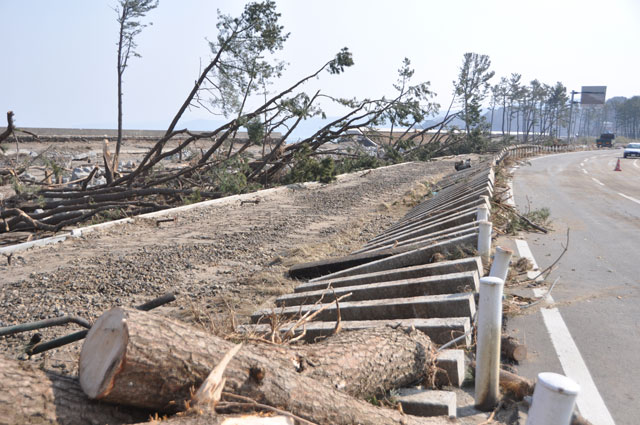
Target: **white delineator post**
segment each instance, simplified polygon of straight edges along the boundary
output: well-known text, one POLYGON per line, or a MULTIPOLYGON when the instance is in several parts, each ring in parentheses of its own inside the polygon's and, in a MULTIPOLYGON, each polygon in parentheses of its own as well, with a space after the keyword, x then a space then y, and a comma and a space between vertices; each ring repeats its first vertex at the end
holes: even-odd
POLYGON ((476 221, 488 221, 489 217, 489 210, 485 205, 478 207, 477 212, 476 221))
POLYGON ((539 373, 537 382, 535 386, 532 405, 529 410, 526 425, 569 425, 570 423, 576 399, 581 387, 573 380, 563 375, 549 372, 539 373))
POLYGON ((478 221, 479 226, 479 230, 477 246, 478 253, 482 257, 483 261, 488 262, 491 252, 491 243, 492 223, 489 221, 478 221))
POLYGON ((496 277, 501 279, 506 282, 509 269, 510 262, 513 252, 498 246, 495 250, 493 262, 490 271, 489 276, 496 277))
POLYGON ((480 279, 480 293, 478 311, 478 321, 476 355, 475 384, 475 405, 479 410, 488 411, 493 410, 497 404, 499 395, 499 375, 501 343, 502 299, 504 281, 496 277, 485 277, 480 279))

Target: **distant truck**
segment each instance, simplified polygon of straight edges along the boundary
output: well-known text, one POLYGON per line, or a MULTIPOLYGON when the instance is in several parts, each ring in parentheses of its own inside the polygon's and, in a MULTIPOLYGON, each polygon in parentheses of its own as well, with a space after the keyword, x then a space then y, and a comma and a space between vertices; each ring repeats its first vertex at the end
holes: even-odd
POLYGON ((604 133, 602 134, 601 134, 600 138, 596 139, 596 144, 598 148, 607 147, 612 147, 612 143, 616 136, 612 133, 604 133))

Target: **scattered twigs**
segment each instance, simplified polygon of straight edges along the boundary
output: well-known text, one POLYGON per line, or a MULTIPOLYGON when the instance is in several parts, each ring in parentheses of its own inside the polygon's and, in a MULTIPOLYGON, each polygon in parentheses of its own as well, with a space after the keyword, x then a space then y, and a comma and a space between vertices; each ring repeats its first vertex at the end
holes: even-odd
POLYGON ((497 412, 501 410, 504 403, 503 401, 500 401, 496 407, 491 413, 487 420, 479 424, 480 425, 487 425, 493 422, 496 414, 497 414, 497 412))
POLYGON ((522 220, 528 225, 539 231, 544 233, 548 233, 548 229, 546 229, 543 227, 534 223, 526 217, 519 213, 517 211, 514 207, 506 205, 500 203, 496 203, 497 206, 502 209, 508 211, 513 214, 520 218, 522 220))
POLYGON ((325 304, 316 310, 311 310, 306 313, 299 319, 288 329, 283 338, 284 339, 290 338, 294 335, 295 331, 298 327, 302 326, 311 321, 318 315, 323 311, 330 307, 332 304, 337 303, 343 299, 348 297, 352 295, 351 292, 338 297, 333 302, 325 304))
POLYGON ((539 277, 552 270, 555 266, 565 254, 567 251, 569 246, 570 236, 570 228, 567 228, 566 238, 566 242, 563 246, 563 250, 562 252, 554 262, 549 266, 540 272, 538 275, 531 279, 531 280, 535 282, 539 277))
POLYGON ((473 324, 469 330, 462 335, 444 344, 437 349, 437 353, 453 345, 467 337, 474 331, 477 324, 477 310, 475 314, 474 313, 473 324))
POLYGON ((316 424, 291 413, 271 406, 259 403, 250 398, 226 392, 222 392, 222 395, 226 398, 230 398, 240 400, 242 403, 222 402, 218 404, 218 408, 239 407, 248 407, 256 409, 261 409, 271 411, 278 414, 292 418, 299 423, 307 425, 316 425, 316 424))
POLYGON ((342 327, 341 316, 339 301, 336 296, 335 292, 332 288, 332 292, 335 300, 337 313, 336 324, 333 330, 331 335, 335 335, 339 333, 342 327))
POLYGON ((558 278, 556 278, 552 285, 546 293, 537 300, 527 305, 522 306, 522 308, 529 308, 533 306, 538 304, 546 299, 550 295, 556 284, 559 280, 559 276, 558 278))

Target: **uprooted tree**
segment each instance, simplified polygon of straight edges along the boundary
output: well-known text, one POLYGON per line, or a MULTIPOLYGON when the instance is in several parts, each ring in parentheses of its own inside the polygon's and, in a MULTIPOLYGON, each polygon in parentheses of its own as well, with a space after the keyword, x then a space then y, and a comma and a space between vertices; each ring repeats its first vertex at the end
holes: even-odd
MULTIPOLYGON (((433 111, 433 104, 420 102, 431 95, 426 84, 400 89, 394 98, 366 99, 360 100, 331 97, 319 91, 309 95, 302 90, 304 84, 326 72, 337 76, 353 64, 352 54, 344 47, 335 57, 281 91, 272 93, 267 90, 270 82, 281 74, 284 66, 280 61, 266 61, 279 50, 288 37, 280 24, 274 1, 248 3, 241 15, 235 18, 219 13, 216 40, 210 42, 212 57, 203 69, 163 135, 132 171, 119 171, 114 166, 112 181, 94 186, 88 185, 98 169, 74 185, 27 181, 36 186, 18 193, 2 204, 0 232, 19 230, 35 230, 54 231, 102 215, 115 218, 164 209, 183 201, 224 196, 229 178, 234 180, 235 190, 246 190, 250 184, 269 185, 281 181, 294 162, 316 154, 322 145, 340 138, 352 130, 380 125, 392 116, 411 129, 433 111), (184 112, 193 107, 204 107, 228 118, 226 123, 210 131, 194 132, 187 128, 177 129, 184 112), (294 143, 290 142, 291 134, 303 120, 325 115, 319 104, 322 100, 340 105, 344 113, 307 137, 294 143), (198 141, 208 142, 208 147, 192 155, 187 165, 178 169, 165 168, 162 162, 177 154, 194 150, 198 141), (246 152, 249 147, 262 144, 262 157, 249 162, 246 152), (241 128, 247 128, 250 137, 237 143, 235 136, 241 128), (256 103, 256 96, 264 99, 256 103)), ((444 122, 411 134, 407 139, 423 139, 427 131, 442 126, 444 122)), ((108 159, 111 155, 106 147, 103 154, 108 159)))

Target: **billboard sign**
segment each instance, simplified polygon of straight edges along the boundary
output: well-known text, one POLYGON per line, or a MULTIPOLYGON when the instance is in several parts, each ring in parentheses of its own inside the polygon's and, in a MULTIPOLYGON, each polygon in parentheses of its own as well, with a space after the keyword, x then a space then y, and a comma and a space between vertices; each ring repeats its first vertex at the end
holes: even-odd
POLYGON ((606 97, 606 86, 582 86, 581 95, 581 104, 604 104, 606 97))

